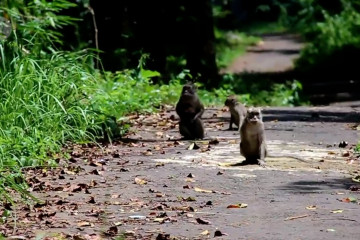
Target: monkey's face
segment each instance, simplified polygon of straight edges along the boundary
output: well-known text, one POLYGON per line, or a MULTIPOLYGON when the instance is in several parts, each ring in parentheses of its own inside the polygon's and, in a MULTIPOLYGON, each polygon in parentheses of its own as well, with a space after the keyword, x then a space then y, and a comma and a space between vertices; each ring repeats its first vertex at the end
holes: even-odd
POLYGON ((253 124, 255 124, 259 122, 260 121, 262 121, 262 117, 261 110, 258 108, 249 108, 247 112, 247 116, 246 117, 247 121, 253 124))
POLYGON ((195 86, 189 85, 184 85, 182 91, 182 95, 192 95, 190 96, 194 95, 195 91, 196 91, 194 87, 195 86))

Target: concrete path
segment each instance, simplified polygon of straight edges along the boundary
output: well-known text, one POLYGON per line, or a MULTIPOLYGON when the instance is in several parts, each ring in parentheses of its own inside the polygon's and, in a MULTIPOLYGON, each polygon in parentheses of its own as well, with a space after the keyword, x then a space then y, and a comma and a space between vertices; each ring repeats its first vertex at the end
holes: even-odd
POLYGON ((289 34, 282 34, 278 35, 271 35, 262 37, 263 40, 256 46, 248 48, 246 54, 235 59, 233 63, 226 69, 221 72, 234 73, 253 72, 262 73, 281 72, 289 70, 293 68, 293 61, 299 56, 299 52, 303 45, 298 36, 289 34))

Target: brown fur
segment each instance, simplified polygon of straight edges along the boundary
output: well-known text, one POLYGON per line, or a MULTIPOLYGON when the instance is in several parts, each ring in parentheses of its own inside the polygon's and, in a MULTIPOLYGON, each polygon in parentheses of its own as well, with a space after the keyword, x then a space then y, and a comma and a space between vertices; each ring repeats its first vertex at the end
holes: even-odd
POLYGON ((237 97, 233 95, 229 95, 231 96, 228 96, 225 102, 225 107, 226 105, 229 109, 230 113, 230 119, 229 130, 230 130, 234 129, 232 127, 233 122, 240 130, 240 128, 244 119, 246 115, 246 107, 235 98, 237 97))
POLYGON ((201 117, 204 111, 204 107, 199 98, 197 94, 196 87, 192 83, 183 85, 182 93, 179 100, 176 106, 176 112, 180 118, 179 127, 180 134, 186 139, 204 139, 204 127, 202 122, 201 117))
POLYGON ((267 149, 265 137, 265 133, 264 124, 262 120, 262 116, 260 108, 249 108, 247 111, 246 117, 240 129, 241 142, 240 143, 240 152, 245 158, 245 163, 253 164, 256 163, 262 166, 266 165, 265 164, 265 158, 267 155, 267 149))

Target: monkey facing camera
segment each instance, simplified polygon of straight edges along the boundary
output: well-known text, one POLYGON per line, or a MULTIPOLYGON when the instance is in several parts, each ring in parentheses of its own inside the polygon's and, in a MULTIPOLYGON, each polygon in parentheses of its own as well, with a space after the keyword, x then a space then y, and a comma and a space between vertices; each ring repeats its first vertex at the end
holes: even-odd
POLYGON ((180 119, 179 126, 179 130, 184 139, 204 139, 204 127, 202 122, 201 117, 204 111, 204 107, 199 98, 197 92, 196 86, 192 83, 188 83, 183 86, 181 95, 177 104, 176 105, 176 112, 180 119))
POLYGON ((267 149, 265 137, 265 131, 264 124, 262 120, 262 114, 260 108, 249 108, 247 111, 246 116, 240 130, 241 141, 240 142, 240 152, 245 158, 244 164, 258 164, 261 166, 265 166, 265 158, 267 155, 267 149))

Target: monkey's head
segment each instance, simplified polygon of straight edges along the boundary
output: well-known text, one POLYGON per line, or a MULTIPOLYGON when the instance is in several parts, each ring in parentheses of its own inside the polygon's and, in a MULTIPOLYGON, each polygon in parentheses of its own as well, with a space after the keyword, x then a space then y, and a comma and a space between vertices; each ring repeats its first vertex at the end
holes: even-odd
POLYGON ((191 83, 188 83, 184 85, 182 91, 181 95, 184 96, 184 95, 187 96, 192 96, 196 93, 197 89, 196 91, 196 87, 195 85, 191 83))
POLYGON ((255 124, 262 121, 262 118, 261 109, 259 108, 250 107, 252 108, 248 108, 246 118, 247 121, 253 124, 255 124))
POLYGON ((231 95, 229 96, 228 96, 225 102, 225 106, 230 107, 235 107, 235 106, 238 102, 235 95, 231 95))

